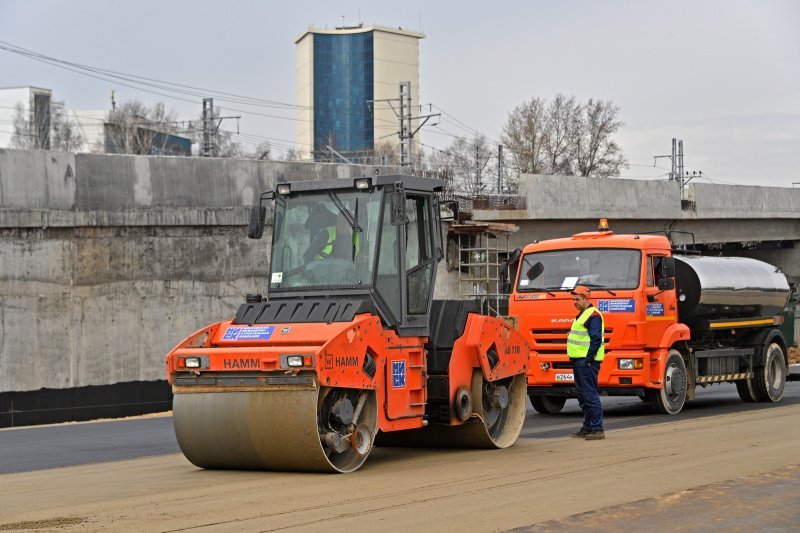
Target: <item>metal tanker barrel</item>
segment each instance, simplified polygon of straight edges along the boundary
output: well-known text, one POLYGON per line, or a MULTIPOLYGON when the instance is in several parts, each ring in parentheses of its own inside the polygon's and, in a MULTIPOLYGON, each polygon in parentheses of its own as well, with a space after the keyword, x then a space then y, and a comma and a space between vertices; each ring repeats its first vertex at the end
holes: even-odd
POLYGON ((675 256, 679 320, 691 327, 699 327, 711 320, 734 318, 750 318, 775 316, 782 312, 788 300, 790 290, 786 276, 776 267, 758 260, 742 257, 718 257, 684 256, 675 256))

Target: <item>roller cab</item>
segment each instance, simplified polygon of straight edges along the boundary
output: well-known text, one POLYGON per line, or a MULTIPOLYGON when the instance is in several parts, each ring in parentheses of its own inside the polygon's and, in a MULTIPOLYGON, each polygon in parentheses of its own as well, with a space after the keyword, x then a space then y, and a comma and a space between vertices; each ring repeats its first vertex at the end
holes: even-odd
POLYGON ((180 447, 188 459, 199 467, 341 472, 350 472, 362 466, 377 439, 380 444, 501 448, 512 445, 521 431, 525 410, 525 373, 530 356, 525 339, 506 322, 480 314, 458 302, 432 300, 437 262, 443 257, 437 196, 441 181, 403 176, 376 176, 356 179, 286 183, 265 194, 251 212, 249 236, 258 239, 264 234, 269 210, 273 216, 267 296, 249 293, 233 319, 203 328, 177 345, 166 357, 167 373, 174 392, 174 427, 180 447))

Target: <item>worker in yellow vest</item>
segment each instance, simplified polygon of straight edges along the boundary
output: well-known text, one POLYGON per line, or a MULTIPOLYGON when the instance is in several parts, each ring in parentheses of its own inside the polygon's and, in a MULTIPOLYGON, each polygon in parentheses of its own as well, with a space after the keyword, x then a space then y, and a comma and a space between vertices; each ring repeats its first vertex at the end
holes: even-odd
POLYGON ((304 255, 304 262, 325 260, 332 257, 352 261, 360 249, 360 235, 351 228, 344 215, 341 214, 331 220, 316 233, 304 255))
POLYGON ((588 440, 599 440, 605 438, 603 427, 603 411, 599 396, 598 381, 599 370, 604 357, 604 326, 603 315, 589 302, 590 288, 579 284, 571 291, 573 304, 578 311, 578 315, 573 322, 567 338, 567 353, 573 365, 574 380, 579 404, 584 416, 583 424, 580 430, 572 435, 573 438, 584 438, 588 440))

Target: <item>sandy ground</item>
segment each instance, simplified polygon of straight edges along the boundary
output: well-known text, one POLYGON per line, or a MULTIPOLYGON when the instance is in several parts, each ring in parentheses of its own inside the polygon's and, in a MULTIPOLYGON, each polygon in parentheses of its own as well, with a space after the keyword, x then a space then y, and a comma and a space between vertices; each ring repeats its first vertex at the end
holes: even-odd
POLYGON ((756 411, 699 418, 608 432, 607 440, 591 442, 566 438, 527 438, 506 451, 375 449, 363 469, 347 475, 199 470, 180 454, 0 476, 0 531, 40 530, 47 531, 271 531, 279 529, 341 531, 367 530, 400 531, 494 531, 528 527, 554 520, 738 478, 775 472, 800 462, 800 405, 779 405, 756 411))
POLYGON ((800 364, 800 349, 798 348, 789 348, 789 363, 792 364, 800 364))

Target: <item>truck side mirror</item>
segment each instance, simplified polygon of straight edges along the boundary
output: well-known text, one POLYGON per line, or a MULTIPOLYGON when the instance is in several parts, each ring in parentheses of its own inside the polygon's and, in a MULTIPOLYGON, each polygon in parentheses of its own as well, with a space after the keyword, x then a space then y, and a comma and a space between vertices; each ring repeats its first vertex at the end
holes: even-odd
POLYGON ((674 278, 663 278, 658 281, 657 286, 659 290, 663 291, 667 290, 671 290, 675 288, 675 282, 674 278))
POLYGON ((662 274, 662 278, 671 278, 675 276, 676 272, 675 261, 673 257, 664 257, 661 262, 662 274))
POLYGON ((263 235, 266 217, 266 207, 261 205, 251 207, 247 236, 251 239, 261 239, 263 235))
POLYGON ((501 262, 499 275, 501 286, 501 294, 510 294, 512 291, 512 285, 511 283, 513 276, 516 272, 517 267, 521 254, 521 249, 517 248, 510 253, 507 259, 506 259, 501 262))

